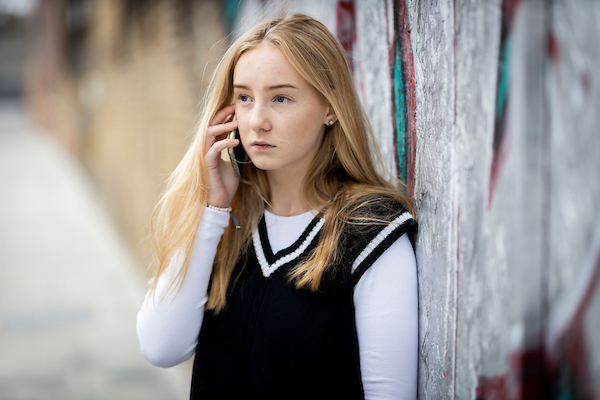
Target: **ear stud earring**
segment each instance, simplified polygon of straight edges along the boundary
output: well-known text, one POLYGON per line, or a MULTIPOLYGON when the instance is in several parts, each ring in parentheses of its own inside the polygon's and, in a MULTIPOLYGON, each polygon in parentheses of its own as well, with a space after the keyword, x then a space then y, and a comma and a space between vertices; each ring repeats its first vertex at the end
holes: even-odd
POLYGON ((328 123, 330 127, 331 126, 334 124, 334 120, 332 119, 330 119, 328 123))

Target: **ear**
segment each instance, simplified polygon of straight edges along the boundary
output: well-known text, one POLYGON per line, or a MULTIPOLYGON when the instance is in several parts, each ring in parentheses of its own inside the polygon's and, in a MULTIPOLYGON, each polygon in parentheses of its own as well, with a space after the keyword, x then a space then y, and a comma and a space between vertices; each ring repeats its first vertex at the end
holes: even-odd
POLYGON ((325 125, 329 126, 335 124, 336 121, 337 123, 337 117, 335 112, 332 106, 330 105, 328 105, 327 114, 325 117, 324 122, 325 125), (333 122, 333 123, 331 122, 332 120, 333 122))

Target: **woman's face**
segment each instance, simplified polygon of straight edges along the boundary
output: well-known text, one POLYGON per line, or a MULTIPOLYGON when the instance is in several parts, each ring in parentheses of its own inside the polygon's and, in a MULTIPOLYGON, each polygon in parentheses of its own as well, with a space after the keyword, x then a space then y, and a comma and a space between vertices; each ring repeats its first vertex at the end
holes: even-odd
POLYGON ((234 70, 233 81, 235 97, 235 111, 242 143, 244 148, 255 166, 270 173, 283 173, 285 177, 303 177, 308 170, 322 142, 327 121, 332 118, 329 105, 322 95, 298 73, 279 49, 272 44, 264 43, 242 54, 234 70))

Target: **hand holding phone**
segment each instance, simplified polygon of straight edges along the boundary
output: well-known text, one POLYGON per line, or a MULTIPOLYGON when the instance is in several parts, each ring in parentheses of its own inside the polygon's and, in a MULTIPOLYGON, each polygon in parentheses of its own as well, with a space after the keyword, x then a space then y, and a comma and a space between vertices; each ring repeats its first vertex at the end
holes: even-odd
POLYGON ((241 176, 243 166, 246 162, 247 157, 245 151, 243 147, 240 139, 239 130, 237 129, 230 132, 227 139, 235 139, 239 140, 239 145, 233 148, 228 148, 228 153, 234 172, 237 176, 241 176))
MULTIPOLYGON (((223 208, 229 206, 237 190, 241 176, 236 175, 234 168, 230 165, 231 161, 227 161, 225 155, 232 154, 228 151, 223 154, 223 150, 227 149, 231 146, 237 146, 239 143, 228 140, 230 133, 238 128, 235 118, 235 105, 231 104, 218 111, 210 122, 206 132, 205 143, 205 153, 204 157, 208 175, 207 177, 209 190, 208 194, 207 203, 213 206, 223 208)), ((245 159, 234 156, 229 159, 239 161, 245 159)))

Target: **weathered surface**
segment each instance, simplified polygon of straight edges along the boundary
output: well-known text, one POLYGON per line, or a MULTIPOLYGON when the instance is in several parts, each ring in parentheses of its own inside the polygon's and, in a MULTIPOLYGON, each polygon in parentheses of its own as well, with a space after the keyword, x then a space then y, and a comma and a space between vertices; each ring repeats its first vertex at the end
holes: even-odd
MULTIPOLYGON (((517 0, 475 1, 362 0, 330 2, 303 1, 283 11, 304 11, 323 21, 340 38, 352 62, 358 88, 371 120, 388 170, 407 180, 414 192, 420 226, 417 248, 420 312, 419 398, 529 398, 567 395, 598 399, 600 390, 600 339, 592 333, 600 328, 600 162, 599 109, 600 5, 588 1, 522 2, 517 0), (348 42, 348 31, 356 36, 348 42)), ((257 15, 282 13, 278 2, 247 2, 257 15)))

